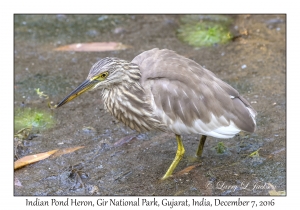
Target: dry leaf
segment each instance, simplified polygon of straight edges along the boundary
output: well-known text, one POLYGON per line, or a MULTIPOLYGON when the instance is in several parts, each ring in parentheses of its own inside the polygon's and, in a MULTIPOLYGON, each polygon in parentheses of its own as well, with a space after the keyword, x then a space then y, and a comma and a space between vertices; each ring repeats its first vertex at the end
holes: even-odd
POLYGON ((285 196, 286 194, 286 192, 285 191, 281 191, 271 190, 269 191, 269 195, 274 196, 285 196))
POLYGON ((273 189, 269 191, 269 195, 274 196, 285 196, 286 194, 286 192, 284 191, 276 191, 275 185, 274 187, 271 183, 266 183, 273 189))
POLYGON ((53 150, 43 153, 41 153, 33 155, 31 155, 23 157, 20 159, 16 161, 15 161, 14 165, 14 169, 17 169, 32 163, 48 158, 48 157, 58 151, 59 150, 53 150))
POLYGON ((109 51, 124 50, 131 47, 132 46, 121 44, 123 43, 115 42, 95 42, 91 43, 77 43, 63 46, 53 49, 56 51, 77 51, 92 52, 109 51))
POLYGON ((84 148, 84 146, 78 146, 76 147, 61 149, 51 156, 51 158, 55 158, 62 155, 66 154, 71 153, 79 149, 84 148))
POLYGON ((189 166, 182 170, 176 173, 175 175, 180 175, 178 176, 182 175, 187 174, 196 167, 202 164, 197 164, 195 165, 189 166))
POLYGON ((115 147, 117 147, 129 142, 137 137, 134 135, 130 135, 132 136, 126 136, 122 138, 116 142, 114 144, 115 147))

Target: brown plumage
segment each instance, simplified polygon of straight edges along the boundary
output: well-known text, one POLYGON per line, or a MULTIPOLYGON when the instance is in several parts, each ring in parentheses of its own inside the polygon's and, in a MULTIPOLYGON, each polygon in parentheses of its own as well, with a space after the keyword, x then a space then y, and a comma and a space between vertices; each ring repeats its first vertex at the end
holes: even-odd
POLYGON ((166 49, 162 50, 156 48, 145 52, 137 56, 130 62, 125 61, 117 58, 104 58, 97 62, 91 69, 86 81, 83 83, 56 106, 56 109, 86 91, 96 89, 102 89, 102 96, 105 107, 112 115, 129 127, 140 132, 147 131, 153 129, 165 131, 170 131, 176 134, 176 138, 178 142, 178 153, 164 178, 168 177, 172 172, 182 157, 184 150, 181 140, 180 135, 185 134, 196 133, 204 135, 199 146, 197 154, 201 155, 206 136, 213 136, 219 138, 228 138, 232 137, 240 131, 254 132, 256 127, 255 118, 256 112, 250 105, 248 101, 239 95, 238 91, 233 88, 229 85, 216 77, 214 73, 204 68, 194 61, 179 55, 172 51, 166 49))

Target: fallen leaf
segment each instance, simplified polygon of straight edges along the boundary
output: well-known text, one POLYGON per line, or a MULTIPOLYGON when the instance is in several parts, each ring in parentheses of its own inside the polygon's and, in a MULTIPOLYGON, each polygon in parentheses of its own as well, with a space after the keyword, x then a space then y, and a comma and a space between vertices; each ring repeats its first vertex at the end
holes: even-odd
POLYGON ((84 148, 84 146, 76 146, 78 147, 67 148, 58 150, 56 153, 51 156, 51 160, 53 158, 55 158, 65 154, 71 153, 79 149, 84 148))
POLYGON ((130 135, 132 136, 126 136, 122 138, 116 142, 114 144, 115 147, 117 147, 129 142, 135 138, 137 137, 134 135, 130 135))
POLYGON ((178 176, 182 175, 187 174, 196 167, 202 164, 197 164, 195 165, 189 166, 182 170, 176 173, 175 176, 180 175, 178 176))
POLYGON ((123 43, 115 42, 94 42, 92 43, 77 43, 63 46, 53 49, 56 51, 77 51, 92 52, 109 51, 124 50, 128 48, 131 48, 131 46, 122 44, 123 43))
POLYGON ((43 153, 41 153, 33 155, 25 156, 16 161, 15 161, 14 165, 14 169, 17 169, 32 163, 48 158, 48 157, 58 151, 59 150, 53 150, 43 153))
POLYGON ((269 191, 269 195, 274 196, 285 196, 286 194, 286 192, 285 191, 281 191, 271 190, 269 191))
POLYGON ((269 191, 269 195, 274 196, 285 196, 286 194, 286 192, 284 191, 276 191, 276 190, 275 186, 270 183, 266 183, 273 189, 269 191))

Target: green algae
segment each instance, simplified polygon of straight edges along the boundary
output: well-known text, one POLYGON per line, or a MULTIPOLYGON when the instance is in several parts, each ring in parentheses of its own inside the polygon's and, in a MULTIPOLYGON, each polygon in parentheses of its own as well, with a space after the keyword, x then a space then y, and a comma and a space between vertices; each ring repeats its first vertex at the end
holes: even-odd
POLYGON ((225 153, 225 152, 227 148, 224 144, 223 142, 218 142, 217 146, 215 148, 218 154, 222 154, 225 153))
POLYGON ((185 42, 190 45, 196 47, 203 47, 212 46, 216 44, 224 44, 230 41, 233 37, 229 29, 229 27, 232 21, 229 16, 223 16, 219 15, 215 16, 211 15, 205 16, 190 15, 186 15, 181 18, 181 24, 177 32, 178 37, 181 41, 185 42))
POLYGON ((54 123, 54 119, 51 114, 51 113, 44 111, 35 109, 27 108, 20 108, 15 110, 14 123, 14 130, 16 131, 20 130, 24 128, 28 128, 28 127, 33 129, 36 131, 40 131, 49 128, 53 127, 54 123))

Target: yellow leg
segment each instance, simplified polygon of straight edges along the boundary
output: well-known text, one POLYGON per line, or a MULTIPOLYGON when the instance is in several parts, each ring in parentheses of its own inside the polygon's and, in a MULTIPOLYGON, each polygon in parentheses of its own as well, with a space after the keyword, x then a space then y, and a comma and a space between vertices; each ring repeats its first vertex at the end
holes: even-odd
POLYGON ((203 135, 202 136, 200 140, 198 148, 196 154, 198 157, 201 157, 203 150, 206 139, 207 136, 203 135))
POLYGON ((182 158, 185 152, 185 150, 182 142, 181 137, 180 135, 176 135, 177 144, 178 146, 177 150, 176 155, 172 163, 169 168, 165 174, 162 178, 162 180, 166 179, 167 178, 171 175, 178 164, 182 158))

